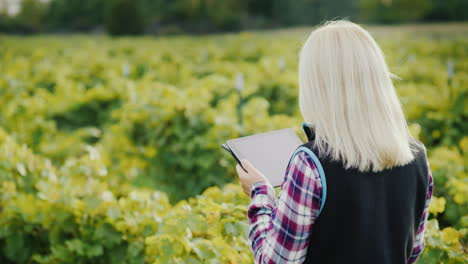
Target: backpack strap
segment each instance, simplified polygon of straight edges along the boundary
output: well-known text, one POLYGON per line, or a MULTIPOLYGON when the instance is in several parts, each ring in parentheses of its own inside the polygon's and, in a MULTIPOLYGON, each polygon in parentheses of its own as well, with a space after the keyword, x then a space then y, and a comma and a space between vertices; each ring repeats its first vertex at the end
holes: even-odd
POLYGON ((315 138, 315 133, 313 128, 314 127, 310 125, 304 122, 303 121, 302 126, 303 130, 307 137, 308 141, 314 140, 315 138))
MULTIPOLYGON (((321 202, 319 210, 319 216, 321 212, 326 201, 327 191, 327 187, 325 175, 323 168, 318 158, 313 151, 308 148, 304 146, 299 146, 293 154, 288 163, 288 167, 291 162, 294 158, 300 151, 304 151, 305 152, 311 157, 317 168, 319 173, 320 179, 322 186, 322 193, 321 202)), ((310 126, 306 123, 302 123, 302 126, 305 133, 309 141, 315 139, 315 134, 312 127, 310 126)))

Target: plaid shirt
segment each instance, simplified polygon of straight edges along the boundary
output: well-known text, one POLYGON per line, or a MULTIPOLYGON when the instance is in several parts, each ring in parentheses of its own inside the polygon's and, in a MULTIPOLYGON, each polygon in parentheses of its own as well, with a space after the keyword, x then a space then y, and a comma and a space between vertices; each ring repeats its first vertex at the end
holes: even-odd
MULTIPOLYGON (((251 186, 250 193, 251 201, 249 205, 247 214, 249 221, 249 239, 254 255, 255 263, 265 263, 269 264, 280 263, 301 263, 305 260, 310 236, 320 208, 322 192, 322 187, 318 170, 310 156, 301 150, 293 159, 286 170, 286 174, 277 198, 275 198, 275 191, 269 182, 265 181, 256 182, 251 186)), ((407 263, 415 263, 425 246, 424 237, 424 232, 429 203, 432 196, 433 188, 432 176, 429 169, 429 187, 427 192, 425 208, 416 237, 412 253, 407 263)))

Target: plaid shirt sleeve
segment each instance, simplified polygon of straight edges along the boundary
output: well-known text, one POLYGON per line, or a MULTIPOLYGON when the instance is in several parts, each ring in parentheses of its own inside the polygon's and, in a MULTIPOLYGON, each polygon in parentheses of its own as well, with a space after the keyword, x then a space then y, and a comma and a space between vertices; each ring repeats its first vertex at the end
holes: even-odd
POLYGON ((255 263, 302 263, 305 259, 312 227, 318 215, 321 202, 322 187, 317 167, 310 156, 305 151, 300 151, 293 159, 286 170, 285 177, 276 200, 275 191, 269 182, 260 181, 253 184, 250 191, 251 202, 248 207, 247 215, 249 220, 249 239, 254 255, 255 263))
POLYGON ((428 216, 428 211, 433 192, 433 180, 432 173, 429 166, 429 162, 427 163, 428 171, 428 177, 429 182, 426 195, 426 199, 425 206, 421 219, 418 231, 417 232, 411 256, 408 260, 408 264, 415 263, 425 247, 425 238, 424 233, 428 216))

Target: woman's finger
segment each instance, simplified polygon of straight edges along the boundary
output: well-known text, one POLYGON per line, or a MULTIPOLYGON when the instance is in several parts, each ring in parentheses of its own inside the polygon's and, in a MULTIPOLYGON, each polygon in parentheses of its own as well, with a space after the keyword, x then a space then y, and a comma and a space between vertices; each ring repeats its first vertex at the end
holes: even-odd
POLYGON ((247 159, 242 159, 241 162, 244 167, 248 172, 253 171, 257 173, 257 174, 260 173, 247 159))
POLYGON ((238 163, 236 166, 236 170, 239 176, 240 177, 241 177, 246 173, 238 163))
POLYGON ((244 159, 240 160, 243 167, 248 171, 251 171, 249 170, 253 167, 252 165, 248 160, 244 159))

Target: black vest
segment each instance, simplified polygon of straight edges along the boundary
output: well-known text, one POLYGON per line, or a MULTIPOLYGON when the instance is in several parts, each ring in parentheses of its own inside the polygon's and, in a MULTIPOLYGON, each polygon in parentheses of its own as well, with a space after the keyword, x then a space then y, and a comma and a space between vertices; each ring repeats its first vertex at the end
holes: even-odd
POLYGON ((406 264, 411 252, 424 208, 428 183, 428 173, 426 152, 423 144, 416 140, 414 144, 418 150, 413 161, 406 165, 392 168, 377 173, 367 172, 360 172, 356 169, 345 169, 341 163, 322 156, 311 141, 300 146, 306 147, 316 154, 324 170, 327 188, 326 202, 320 215, 313 226, 306 257, 304 263, 317 264, 406 264))

